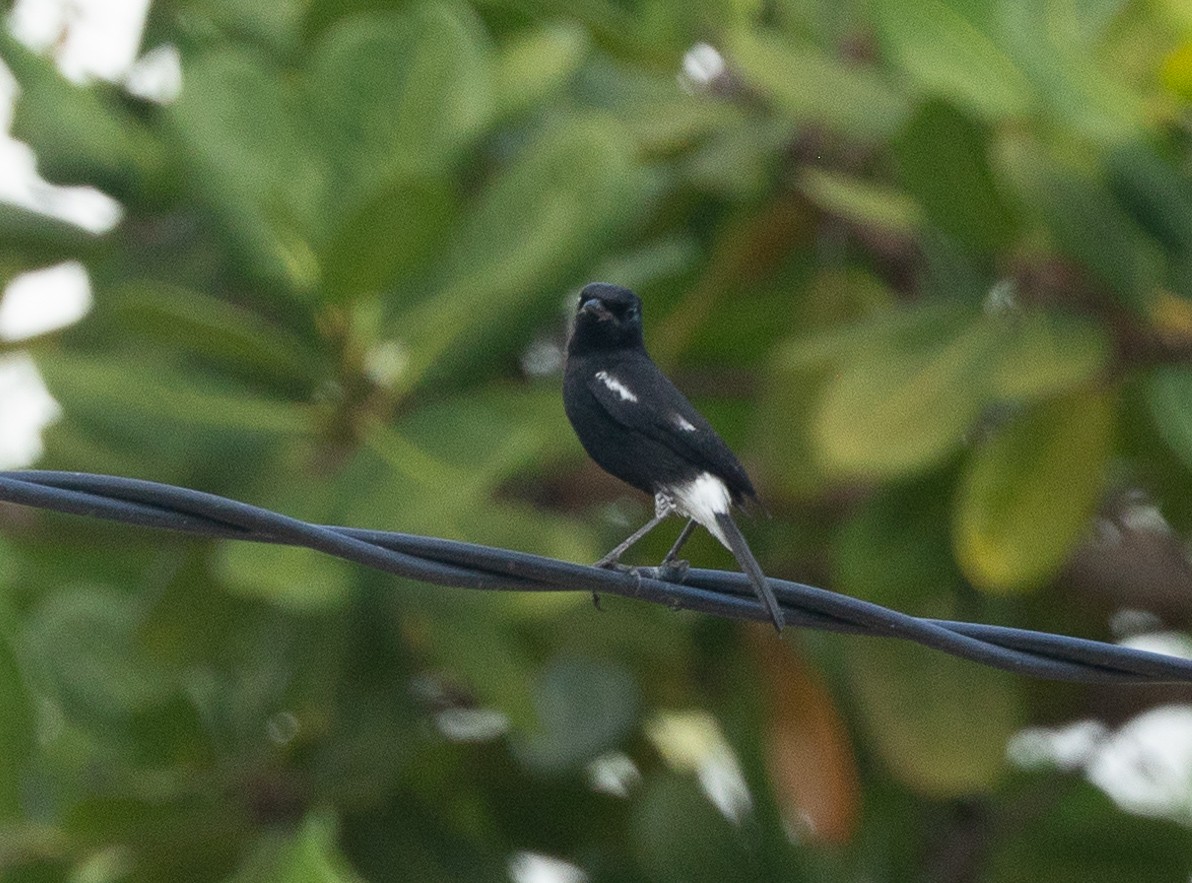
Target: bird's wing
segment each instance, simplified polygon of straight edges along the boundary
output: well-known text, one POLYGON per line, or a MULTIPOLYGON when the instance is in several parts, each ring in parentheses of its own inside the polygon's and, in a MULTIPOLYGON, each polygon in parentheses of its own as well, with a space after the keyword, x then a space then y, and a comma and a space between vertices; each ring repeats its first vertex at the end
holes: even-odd
POLYGON ((651 361, 635 362, 621 370, 596 371, 586 382, 590 392, 612 419, 624 426, 662 444, 697 468, 708 470, 725 481, 737 503, 752 501, 756 496, 748 475, 735 456, 710 424, 651 361))

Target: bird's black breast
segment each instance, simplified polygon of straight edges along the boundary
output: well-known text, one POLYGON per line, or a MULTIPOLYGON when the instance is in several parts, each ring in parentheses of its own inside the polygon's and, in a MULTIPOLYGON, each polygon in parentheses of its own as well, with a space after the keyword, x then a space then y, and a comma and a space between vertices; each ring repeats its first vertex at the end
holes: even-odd
POLYGON ((564 409, 582 445, 591 458, 606 471, 642 491, 652 494, 667 482, 691 480, 698 472, 663 445, 613 419, 590 390, 588 380, 594 371, 567 370, 564 380, 564 409))
POLYGON ((649 493, 684 484, 707 471, 724 480, 737 504, 754 497, 754 491, 743 468, 715 431, 642 352, 617 355, 602 353, 569 357, 564 376, 564 408, 585 450, 603 469, 631 485, 649 493), (619 389, 635 398, 626 399, 619 389), (684 421, 690 429, 679 428, 684 421), (603 403, 594 390, 600 391, 603 403))

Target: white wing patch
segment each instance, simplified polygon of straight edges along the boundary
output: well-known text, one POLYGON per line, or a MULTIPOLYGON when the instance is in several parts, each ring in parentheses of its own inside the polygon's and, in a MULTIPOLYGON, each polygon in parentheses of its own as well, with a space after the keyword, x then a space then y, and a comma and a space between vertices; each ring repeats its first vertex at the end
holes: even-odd
POLYGON ((680 414, 677 413, 673 415, 673 420, 678 429, 688 432, 692 432, 696 431, 696 427, 689 421, 680 414))
POLYGON ((708 472, 703 472, 693 480, 667 489, 675 510, 701 524, 723 544, 727 547, 728 543, 716 519, 716 515, 729 513, 731 504, 731 495, 723 481, 708 472))
POLYGON ((638 400, 638 396, 619 380, 607 372, 602 370, 596 373, 595 377, 604 383, 607 388, 617 394, 622 400, 636 403, 638 400))

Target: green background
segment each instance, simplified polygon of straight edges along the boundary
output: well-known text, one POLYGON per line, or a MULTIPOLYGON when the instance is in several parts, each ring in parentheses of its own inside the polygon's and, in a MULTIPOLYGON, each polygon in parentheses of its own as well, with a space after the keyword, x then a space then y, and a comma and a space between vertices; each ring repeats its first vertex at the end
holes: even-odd
MULTIPOLYGON (((431 534, 588 562, 647 517, 650 505, 587 462, 561 411, 558 355, 578 287, 599 278, 641 293, 650 350, 745 460, 772 516, 743 526, 765 569, 908 611, 1111 639, 1114 612, 1144 609, 1178 632, 1192 615, 1192 579, 1183 546, 1192 522, 1192 12, 1181 0, 768 0, 426 0, 159 0, 152 7, 142 48, 173 44, 181 55, 182 93, 160 106, 106 83, 77 86, 7 35, 0 50, 22 89, 13 124, 51 182, 97 186, 125 207, 120 225, 98 237, 9 205, 0 205, 0 279, 74 258, 89 270, 95 307, 78 325, 0 349, 30 351, 63 410, 39 466, 149 478, 234 497, 312 521, 431 534), (709 81, 682 72, 684 55, 699 41, 717 47, 727 67, 709 81)), ((1093 718, 1114 726, 1187 690, 1074 687, 1023 679, 898 643, 751 627, 609 597, 599 613, 585 594, 484 595, 405 582, 302 551, 192 539, 0 506, 0 878, 8 882, 508 880, 511 855, 530 851, 572 862, 592 880, 1175 881, 1192 873, 1192 782, 1180 806, 1151 818, 1125 813, 1074 769, 1008 763, 1006 741, 1023 727, 1093 718), (708 797, 709 770, 738 771, 746 789, 722 812, 708 797), (627 770, 614 787, 592 787, 609 769, 627 770)), ((734 566, 726 553, 702 535, 687 550, 701 566, 734 566)), ((655 561, 678 532, 677 522, 634 554, 655 561)))

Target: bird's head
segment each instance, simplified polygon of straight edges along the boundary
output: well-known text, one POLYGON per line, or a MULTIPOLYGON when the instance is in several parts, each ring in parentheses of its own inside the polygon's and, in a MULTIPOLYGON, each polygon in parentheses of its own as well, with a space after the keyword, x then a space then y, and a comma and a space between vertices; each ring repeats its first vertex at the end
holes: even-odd
POLYGON ((578 299, 572 343, 572 347, 580 346, 586 348, 612 348, 641 345, 642 335, 641 301, 633 292, 625 288, 606 283, 590 283, 583 288, 578 299))

